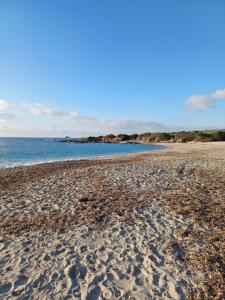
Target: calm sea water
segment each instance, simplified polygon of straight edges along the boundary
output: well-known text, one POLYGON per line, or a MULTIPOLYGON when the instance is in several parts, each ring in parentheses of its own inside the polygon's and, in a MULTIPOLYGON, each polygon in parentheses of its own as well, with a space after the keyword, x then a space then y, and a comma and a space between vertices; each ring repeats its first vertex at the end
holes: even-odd
POLYGON ((105 157, 124 154, 148 151, 159 150, 165 146, 151 145, 129 144, 102 144, 92 143, 86 144, 60 143, 59 139, 51 138, 0 138, 0 169, 4 168, 22 165, 27 165, 48 162, 68 160, 79 159, 87 159, 105 157))

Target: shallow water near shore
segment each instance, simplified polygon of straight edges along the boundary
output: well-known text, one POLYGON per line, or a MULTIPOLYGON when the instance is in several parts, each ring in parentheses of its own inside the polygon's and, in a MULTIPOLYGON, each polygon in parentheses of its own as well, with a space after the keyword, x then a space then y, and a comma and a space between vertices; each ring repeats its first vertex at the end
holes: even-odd
POLYGON ((52 138, 0 138, 0 169, 17 166, 25 165, 29 165, 48 162, 61 161, 68 160, 101 158, 118 155, 149 151, 160 150, 166 146, 154 145, 132 144, 102 144, 94 143, 84 144, 62 143, 59 142, 60 139, 52 138))

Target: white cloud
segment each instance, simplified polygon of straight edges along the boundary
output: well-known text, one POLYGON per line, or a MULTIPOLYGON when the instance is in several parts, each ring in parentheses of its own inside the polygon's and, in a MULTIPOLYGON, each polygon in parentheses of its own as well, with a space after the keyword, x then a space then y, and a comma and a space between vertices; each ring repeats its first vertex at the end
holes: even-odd
POLYGON ((0 111, 4 111, 9 109, 11 107, 11 103, 10 105, 9 101, 1 99, 0 100, 0 111))
POLYGON ((205 95, 193 95, 185 100, 185 102, 188 108, 187 111, 190 112, 197 112, 202 111, 208 109, 214 108, 215 106, 212 100, 209 96, 205 95))
POLYGON ((79 121, 88 122, 96 120, 97 119, 91 116, 85 115, 80 114, 76 112, 72 112, 68 113, 65 117, 65 119, 72 121, 79 121))
POLYGON ((221 99, 225 99, 225 89, 217 89, 217 90, 213 92, 212 97, 212 98, 221 99))
POLYGON ((187 111, 190 112, 198 112, 203 111, 207 109, 211 109, 216 107, 216 101, 223 99, 225 100, 225 89, 217 89, 210 95, 194 95, 190 97, 185 100, 185 103, 187 107, 187 111))
MULTIPOLYGON (((5 112, 0 115, 0 130, 1 135, 7 135, 24 136, 62 136, 66 135, 75 136, 101 135, 111 133, 117 134, 122 133, 137 133, 161 131, 167 131, 172 129, 161 123, 150 121, 127 119, 111 119, 97 118, 91 115, 81 114, 74 111, 69 112, 67 111, 62 111, 55 107, 38 103, 18 103, 17 106, 18 110, 15 112, 20 116, 16 118, 11 114, 5 112), (22 117, 25 110, 28 110, 32 115, 40 117, 46 117, 46 120, 36 128, 37 120, 27 119, 22 117), (58 123, 53 125, 54 116, 58 123), (52 116, 51 120, 47 119, 52 116)), ((4 101, 4 109, 9 107, 4 101)))
POLYGON ((12 125, 13 122, 11 121, 14 121, 15 117, 13 114, 9 113, 0 113, 0 130, 4 130, 10 126, 8 125, 12 125))
MULTIPOLYGON (((139 133, 149 131, 164 131, 169 130, 167 126, 163 124, 152 121, 135 120, 123 119, 104 119, 98 118, 88 115, 78 113, 73 111, 71 112, 63 112, 56 108, 52 107, 48 105, 44 105, 37 103, 33 103, 29 104, 24 102, 22 106, 28 108, 31 113, 36 116, 53 117, 58 117, 65 121, 70 122, 71 129, 73 129, 75 134, 83 134, 87 135, 96 134, 103 134, 112 133, 117 134, 122 132, 127 133, 139 133)), ((56 131, 60 132, 58 129, 56 131)))
POLYGON ((32 103, 30 104, 24 103, 23 106, 27 107, 33 115, 37 116, 52 117, 60 117, 64 115, 64 113, 57 109, 53 107, 48 105, 44 105, 37 103, 32 103))

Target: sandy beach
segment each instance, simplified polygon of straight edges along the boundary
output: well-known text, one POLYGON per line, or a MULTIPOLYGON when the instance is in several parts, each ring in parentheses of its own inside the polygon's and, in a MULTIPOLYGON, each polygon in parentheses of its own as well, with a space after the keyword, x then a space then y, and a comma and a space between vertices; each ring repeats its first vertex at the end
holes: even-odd
POLYGON ((169 148, 159 151, 101 160, 60 162, 26 167, 13 168, 0 171, 0 299, 145 299, 225 299, 225 224, 224 220, 225 206, 225 142, 210 143, 166 144, 169 148))

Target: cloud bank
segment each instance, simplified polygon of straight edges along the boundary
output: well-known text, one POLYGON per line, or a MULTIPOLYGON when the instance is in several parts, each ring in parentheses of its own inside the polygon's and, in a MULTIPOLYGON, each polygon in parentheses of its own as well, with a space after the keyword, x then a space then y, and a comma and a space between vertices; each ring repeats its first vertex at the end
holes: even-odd
POLYGON ((117 134, 123 132, 128 133, 132 133, 136 132, 139 133, 147 131, 158 131, 169 130, 168 126, 158 122, 150 121, 139 120, 121 119, 104 119, 98 118, 88 115, 80 114, 74 111, 70 112, 64 112, 56 108, 46 105, 47 106, 37 103, 33 103, 29 104, 23 104, 33 115, 41 117, 54 117, 63 119, 70 122, 77 132, 81 133, 98 134, 103 134, 112 133, 117 134))
MULTIPOLYGON (((111 133, 115 134, 124 133, 128 134, 150 132, 160 132, 186 130, 191 130, 197 128, 170 125, 150 120, 142 120, 119 118, 110 119, 106 118, 99 118, 85 114, 81 114, 75 111, 66 111, 56 107, 35 102, 13 104, 9 100, 0 99, 0 135, 7 136, 53 136, 57 137, 67 135, 75 137, 94 135, 103 135, 111 133)), ((217 89, 209 95, 192 95, 185 100, 186 111, 190 113, 203 111, 215 108, 218 101, 225 100, 225 89, 217 89)))
POLYGON ((93 116, 79 113, 74 111, 63 111, 58 108, 48 105, 41 104, 36 102, 34 103, 20 103, 16 106, 5 100, 1 100, 0 127, 0 133, 5 132, 12 132, 18 135, 28 136, 36 135, 41 136, 57 136, 68 135, 77 136, 98 135, 102 135, 112 133, 116 134, 123 133, 140 133, 147 132, 168 131, 172 129, 168 126, 159 122, 144 120, 122 119, 117 119, 97 118, 93 116), (20 114, 29 113, 37 118, 41 118, 40 127, 28 126, 30 127, 23 126, 25 120, 22 120, 22 116, 17 116, 17 111, 20 111, 20 114), (50 124, 44 127, 43 123, 50 124))

